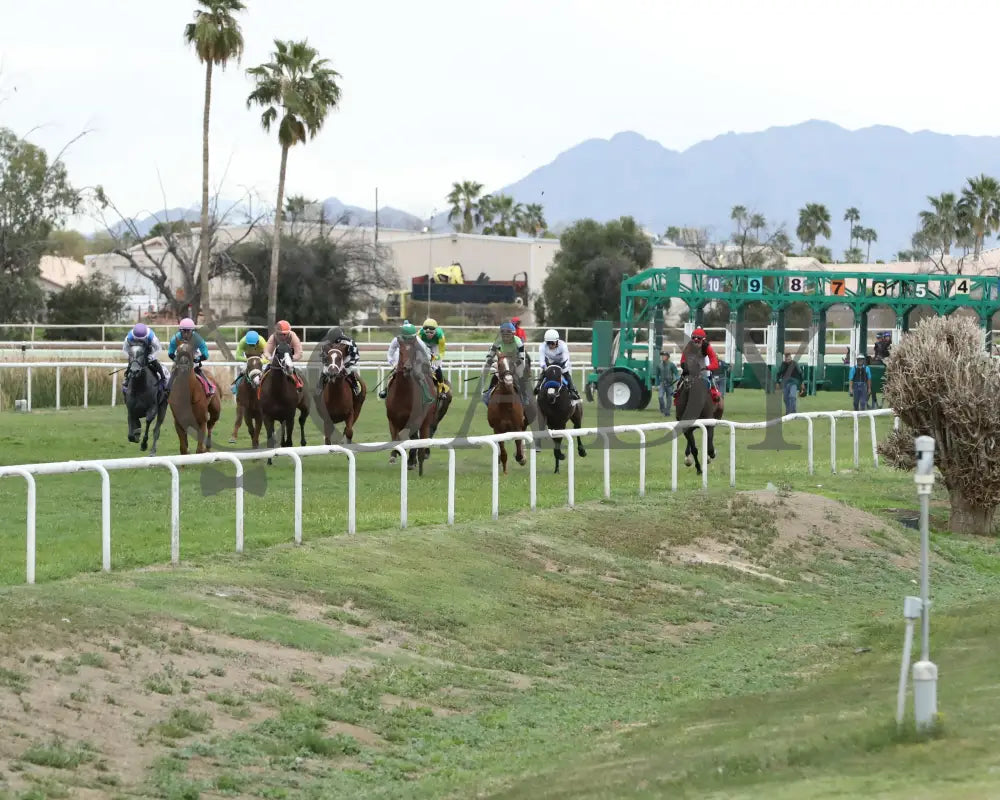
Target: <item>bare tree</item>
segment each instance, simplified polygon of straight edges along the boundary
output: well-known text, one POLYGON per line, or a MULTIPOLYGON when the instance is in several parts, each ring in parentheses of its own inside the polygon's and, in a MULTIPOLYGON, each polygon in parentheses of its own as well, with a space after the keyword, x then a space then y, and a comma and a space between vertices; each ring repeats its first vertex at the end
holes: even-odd
POLYGON ((197 320, 202 308, 201 241, 209 242, 209 279, 231 274, 236 263, 230 257, 231 250, 251 236, 264 216, 251 217, 247 212, 240 221, 246 227, 234 238, 220 236, 221 228, 236 222, 236 209, 248 207, 243 202, 249 199, 249 194, 220 213, 218 194, 212 199, 208 236, 202 238, 200 229, 174 225, 167 215, 163 220, 153 214, 158 221, 159 236, 152 239, 142 236, 134 218, 125 216, 99 186, 97 192, 97 215, 117 245, 111 252, 125 259, 136 272, 151 281, 177 316, 188 315, 197 320), (118 221, 109 225, 106 213, 109 209, 118 221))
POLYGON ((995 511, 1000 502, 1000 419, 996 412, 996 399, 1000 394, 1000 363, 983 350, 983 332, 971 318, 954 316, 925 318, 895 345, 887 365, 883 394, 886 404, 894 409, 904 425, 879 445, 880 452, 897 468, 910 471, 915 463, 913 437, 926 434, 935 438, 935 463, 949 492, 951 506, 950 525, 951 531, 987 535, 993 532, 995 511))
POLYGON ((731 215, 736 227, 728 240, 713 242, 708 230, 704 228, 690 228, 670 229, 679 239, 678 243, 694 255, 707 267, 715 269, 778 269, 786 264, 786 255, 791 249, 791 242, 782 225, 772 230, 763 215, 749 211, 744 206, 734 206, 731 215))

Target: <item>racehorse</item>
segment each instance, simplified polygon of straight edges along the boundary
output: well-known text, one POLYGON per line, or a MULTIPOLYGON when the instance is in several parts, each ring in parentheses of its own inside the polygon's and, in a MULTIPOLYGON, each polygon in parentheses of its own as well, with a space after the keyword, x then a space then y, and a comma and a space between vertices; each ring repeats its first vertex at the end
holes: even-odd
POLYGON ((146 451, 148 443, 150 425, 154 417, 156 421, 153 433, 153 443, 149 455, 155 457, 161 426, 167 412, 168 398, 156 376, 148 366, 149 347, 143 342, 136 342, 129 347, 129 362, 125 372, 128 388, 125 398, 127 412, 128 442, 138 442, 142 426, 141 421, 145 418, 145 429, 140 445, 140 451, 146 451))
MULTIPOLYGON (((507 355, 502 352, 498 354, 496 365, 496 384, 490 393, 487 408, 487 421, 495 434, 525 431, 528 425, 518 386, 507 355)), ((515 459, 519 465, 525 465, 524 442, 519 439, 515 441, 516 451, 515 459)), ((503 473, 507 475, 507 452, 504 442, 499 442, 500 462, 503 468, 503 473)))
POLYGON ((317 406, 324 423, 324 440, 327 445, 332 444, 331 437, 336 423, 344 422, 344 437, 349 444, 353 438, 353 430, 359 416, 367 394, 367 387, 364 381, 359 378, 361 390, 359 394, 355 395, 348 377, 348 372, 343 365, 348 352, 348 346, 345 342, 329 346, 323 356, 325 366, 322 373, 320 394, 317 406))
POLYGON ((243 377, 240 383, 236 399, 236 418, 230 443, 235 443, 241 423, 245 420, 247 429, 254 449, 259 448, 259 436, 263 422, 263 418, 258 397, 258 390, 263 373, 261 356, 249 356, 246 361, 243 377))
MULTIPOLYGON (((687 344, 683 352, 682 376, 676 395, 676 420, 722 419, 724 411, 724 402, 721 397, 717 403, 713 401, 710 391, 701 377, 701 366, 704 358, 700 344, 692 341, 687 344), (692 373, 690 365, 696 365, 692 373)), ((688 426, 683 430, 687 444, 685 451, 685 466, 695 465, 697 474, 702 474, 702 466, 699 461, 694 426, 688 426)), ((708 448, 706 466, 717 457, 714 445, 714 426, 707 426, 707 434, 708 448)))
POLYGON ((198 432, 197 454, 212 450, 212 431, 221 414, 221 404, 216 381, 208 374, 199 377, 194 365, 194 352, 190 343, 182 341, 178 344, 175 354, 175 365, 171 379, 169 402, 180 444, 181 455, 188 455, 188 428, 196 428, 198 432))
MULTIPOLYGON (((564 430, 568 421, 572 421, 575 428, 581 428, 583 415, 582 403, 572 399, 561 368, 558 364, 551 364, 543 372, 538 394, 538 406, 540 418, 548 430, 564 430)), ((559 473, 560 461, 565 458, 561 449, 562 442, 560 437, 553 437, 553 443, 555 459, 555 473, 559 473)), ((586 453, 581 437, 575 437, 577 450, 580 457, 585 457, 586 453)))
POLYGON ((263 373, 258 390, 258 398, 264 426, 267 434, 267 448, 275 447, 274 423, 279 421, 281 437, 280 447, 291 447, 294 427, 296 410, 300 411, 299 421, 302 447, 306 445, 305 430, 305 421, 308 415, 308 400, 296 377, 292 356, 292 349, 289 344, 282 342, 277 344, 268 369, 263 373))
MULTIPOLYGON (((421 362, 416 339, 400 339, 398 358, 386 396, 386 411, 391 440, 398 441, 404 433, 406 438, 430 438, 432 428, 437 420, 437 402, 435 381, 426 364, 421 362)), ((415 465, 419 465, 419 474, 423 475, 423 464, 426 457, 426 448, 411 448, 408 455, 408 469, 413 469, 415 465)), ((394 450, 390 458, 390 464, 396 464, 397 454, 394 450)))

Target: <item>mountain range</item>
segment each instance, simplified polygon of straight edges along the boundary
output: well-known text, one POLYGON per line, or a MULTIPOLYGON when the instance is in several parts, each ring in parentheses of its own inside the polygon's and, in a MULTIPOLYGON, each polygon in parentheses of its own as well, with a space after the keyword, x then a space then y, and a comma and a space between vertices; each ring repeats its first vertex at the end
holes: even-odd
MULTIPOLYGON (((630 130, 605 139, 588 139, 562 153, 514 183, 492 191, 512 195, 519 203, 542 203, 551 230, 558 231, 575 220, 589 216, 602 222, 629 214, 649 231, 662 235, 668 226, 709 228, 716 239, 724 239, 732 229, 730 209, 737 204, 764 215, 772 225, 782 224, 793 240, 800 207, 810 202, 823 203, 831 213, 831 240, 817 240, 840 258, 848 245, 849 228, 843 217, 847 207, 860 209, 860 225, 876 230, 879 239, 871 246, 871 259, 891 260, 896 251, 909 248, 911 235, 918 227, 918 212, 928 207, 927 196, 949 191, 959 193, 967 178, 983 173, 1000 177, 1000 137, 952 135, 923 131, 914 133, 882 125, 851 131, 830 122, 814 120, 752 133, 727 133, 677 152, 630 130)), ((329 219, 346 212, 353 224, 373 225, 374 212, 329 198, 323 203, 329 219)), ((398 208, 379 209, 379 225, 419 230, 427 222, 398 208)), ((185 218, 197 220, 197 209, 175 209, 173 218, 185 218)), ((445 213, 431 221, 435 230, 449 229, 445 213)), ((150 218, 141 221, 147 231, 157 220, 150 218)))

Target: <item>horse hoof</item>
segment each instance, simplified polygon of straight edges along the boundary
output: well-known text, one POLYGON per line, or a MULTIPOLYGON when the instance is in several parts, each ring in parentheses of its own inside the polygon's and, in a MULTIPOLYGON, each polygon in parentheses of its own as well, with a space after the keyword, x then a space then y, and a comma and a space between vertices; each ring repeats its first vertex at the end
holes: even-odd
POLYGON ((580 458, 586 457, 587 453, 586 449, 582 448, 578 449, 578 454, 580 458))
POLYGON ((518 457, 515 457, 516 462, 520 465, 524 466, 526 463, 526 459, 522 456, 518 457))
POLYGON ((687 456, 684 461, 685 465, 686 466, 690 467, 693 463, 692 457, 688 456, 687 456))
POLYGON ((407 468, 409 472, 410 471, 414 470, 416 468, 415 465, 411 464, 408 464, 407 468))
POLYGON ((146 451, 148 446, 147 442, 142 442, 140 445, 140 451, 146 451))
POLYGON ((229 443, 232 444, 238 443, 236 437, 230 437, 229 439, 229 443))

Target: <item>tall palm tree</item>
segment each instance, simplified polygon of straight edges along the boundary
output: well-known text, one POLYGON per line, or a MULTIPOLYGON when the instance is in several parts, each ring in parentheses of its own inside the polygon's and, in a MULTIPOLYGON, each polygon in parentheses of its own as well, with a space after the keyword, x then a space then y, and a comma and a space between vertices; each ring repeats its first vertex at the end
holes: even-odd
POLYGON ((501 236, 516 236, 520 220, 523 218, 523 207, 520 203, 516 203, 512 197, 505 195, 493 195, 490 204, 495 220, 484 229, 483 233, 501 236))
POLYGON ((547 223, 544 217, 544 210, 542 205, 537 203, 532 203, 524 206, 523 211, 518 227, 522 230, 536 237, 547 229, 547 223))
POLYGON ((342 91, 335 80, 341 75, 327 66, 328 60, 319 58, 316 50, 304 41, 276 41, 271 61, 246 71, 255 80, 255 88, 247 98, 247 108, 257 105, 265 109, 261 117, 262 128, 269 132, 276 121, 281 155, 268 293, 268 324, 274 325, 277 315, 277 285, 282 225, 283 199, 289 148, 316 136, 322 128, 329 112, 338 106, 342 91))
POLYGON ((867 246, 865 261, 870 263, 870 249, 871 243, 878 240, 877 232, 871 228, 863 228, 861 233, 860 240, 865 242, 867 246))
POLYGON ((194 11, 195 21, 185 26, 184 39, 189 45, 193 45, 198 58, 206 66, 202 139, 203 153, 202 199, 200 238, 200 291, 199 307, 208 318, 211 314, 209 299, 209 252, 211 241, 209 226, 209 130, 213 65, 219 65, 223 70, 230 60, 241 60, 244 48, 244 41, 240 27, 233 15, 245 9, 244 3, 239 0, 198 0, 201 8, 194 11))
POLYGON ((448 217, 449 222, 453 223, 455 230, 464 233, 470 233, 483 222, 478 203, 484 185, 475 181, 467 181, 454 182, 451 191, 446 198, 451 207, 448 217), (462 221, 460 225, 454 222, 460 217, 462 221))
POLYGON ((799 210, 799 222, 796 230, 796 234, 804 246, 809 245, 804 249, 811 250, 816 247, 816 239, 820 236, 829 239, 832 233, 830 225, 831 216, 825 205, 816 203, 807 203, 805 207, 799 210))
POLYGON ((758 213, 750 215, 747 225, 748 229, 754 230, 755 234, 755 239, 759 244, 760 240, 761 230, 765 228, 767 224, 765 216, 758 213))
POLYGON ((946 192, 936 197, 928 196, 927 200, 931 206, 931 210, 920 211, 919 217, 921 222, 921 233, 926 241, 933 242, 935 250, 940 249, 942 257, 950 255, 951 248, 963 234, 965 229, 965 220, 954 193, 946 192))
POLYGON ((860 220, 860 211, 855 207, 850 207, 845 212, 843 219, 848 222, 849 228, 849 249, 854 249, 855 233, 854 235, 855 226, 860 220))
POLYGON ((1000 229, 1000 183, 993 177, 982 174, 977 178, 967 178, 967 185, 962 191, 962 196, 958 205, 959 211, 970 227, 974 238, 974 260, 978 260, 982 251, 984 238, 1000 229))

